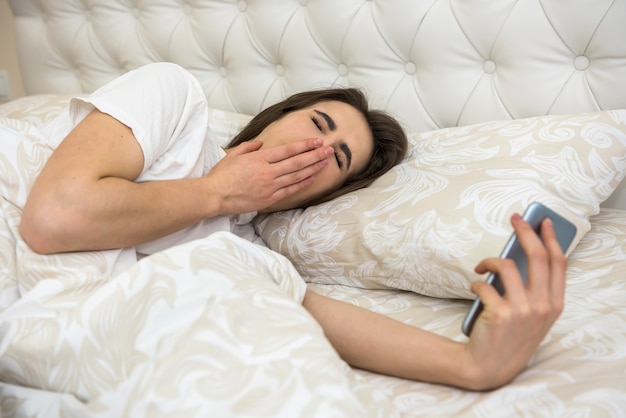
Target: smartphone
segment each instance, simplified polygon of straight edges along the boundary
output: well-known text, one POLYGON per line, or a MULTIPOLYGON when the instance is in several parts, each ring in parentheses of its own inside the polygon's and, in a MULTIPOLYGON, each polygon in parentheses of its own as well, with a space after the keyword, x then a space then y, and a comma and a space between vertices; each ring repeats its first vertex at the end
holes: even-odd
MULTIPOLYGON (((577 232, 576 227, 569 221, 539 202, 533 202, 528 207, 523 215, 524 220, 531 226, 539 236, 541 222, 548 217, 552 220, 557 240, 562 248, 563 254, 567 252, 577 232)), ((511 259, 515 262, 518 269, 524 282, 527 283, 527 266, 528 262, 527 257, 515 233, 513 233, 509 239, 502 252, 500 257, 511 259)), ((462 330, 465 335, 470 336, 473 326, 483 309, 483 305, 479 298, 476 298, 462 324, 462 330)), ((500 295, 504 295, 504 288, 497 274, 492 272, 487 278, 486 282, 494 286, 500 295)))

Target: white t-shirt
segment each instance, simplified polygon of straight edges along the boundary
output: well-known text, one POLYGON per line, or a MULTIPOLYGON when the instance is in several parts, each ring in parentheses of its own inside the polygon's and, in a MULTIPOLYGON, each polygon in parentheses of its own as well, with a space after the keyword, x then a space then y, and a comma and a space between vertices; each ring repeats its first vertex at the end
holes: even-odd
MULTIPOLYGON (((112 116, 131 128, 144 154, 144 167, 136 182, 200 177, 205 174, 225 155, 225 151, 208 134, 208 107, 206 99, 199 83, 191 74, 178 65, 170 63, 152 63, 125 74, 102 87, 88 97, 72 99, 69 110, 44 129, 44 134, 51 146, 56 147, 79 122, 95 109, 112 116)), ((122 271, 137 260, 137 256, 149 255, 172 246, 207 236, 218 231, 229 231, 259 244, 264 244, 249 223, 256 213, 250 213, 229 217, 218 217, 206 219, 190 227, 167 236, 129 249, 105 251, 112 262, 112 274, 122 271)))

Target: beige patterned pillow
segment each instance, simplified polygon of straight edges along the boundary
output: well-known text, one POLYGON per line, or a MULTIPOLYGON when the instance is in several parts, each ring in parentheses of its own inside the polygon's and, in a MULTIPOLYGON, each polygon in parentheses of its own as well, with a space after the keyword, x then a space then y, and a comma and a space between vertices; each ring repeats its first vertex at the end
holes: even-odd
POLYGON ((437 297, 474 298, 469 289, 471 281, 485 278, 472 272, 474 267, 484 257, 498 256, 511 232, 509 217, 515 212, 521 213, 531 201, 540 201, 574 222, 579 231, 572 248, 589 228, 588 217, 599 212, 599 204, 610 196, 626 173, 626 110, 581 114, 539 117, 445 129, 412 136, 410 153, 405 161, 368 188, 318 206, 257 217, 255 222, 258 231, 271 248, 287 256, 307 281, 325 284, 341 284, 369 288, 397 288, 437 297))

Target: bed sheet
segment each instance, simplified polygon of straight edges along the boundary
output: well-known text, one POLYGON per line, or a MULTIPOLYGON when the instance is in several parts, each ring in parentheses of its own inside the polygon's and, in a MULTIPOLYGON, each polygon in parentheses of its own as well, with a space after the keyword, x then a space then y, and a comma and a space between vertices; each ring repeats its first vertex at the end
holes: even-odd
MULTIPOLYGON (((299 303, 304 287, 293 267, 283 257, 224 233, 147 257, 130 270, 112 278, 96 252, 42 257, 31 252, 19 236, 17 225, 29 185, 51 151, 39 141, 37 127, 64 107, 55 97, 43 96, 0 107, 3 141, 17 131, 25 139, 21 142, 3 142, 0 166, 0 406, 3 416, 161 416, 348 416, 507 417, 530 416, 623 417, 626 410, 626 211, 604 209, 592 219, 592 226, 570 257, 565 311, 522 374, 506 387, 490 392, 470 392, 450 387, 408 381, 350 368, 332 350, 319 327, 299 303)), ((374 291, 342 286, 308 285, 312 290, 373 310, 457 340, 464 339, 459 327, 469 306, 468 301, 429 298, 412 293, 387 290, 374 291)))
MULTIPOLYGON (((380 376, 364 371, 357 372, 369 382, 383 389, 393 400, 394 406, 405 416, 450 417, 626 417, 626 211, 614 209, 602 209, 600 213, 592 218, 591 228, 571 254, 568 263, 566 301, 564 312, 530 361, 528 367, 510 384, 500 389, 488 392, 470 392, 454 388, 380 376)), ((308 285, 319 292, 388 315, 418 327, 461 341, 466 338, 461 331, 461 323, 470 305, 470 301, 431 298, 412 293, 389 290, 368 291, 340 286, 308 285)))

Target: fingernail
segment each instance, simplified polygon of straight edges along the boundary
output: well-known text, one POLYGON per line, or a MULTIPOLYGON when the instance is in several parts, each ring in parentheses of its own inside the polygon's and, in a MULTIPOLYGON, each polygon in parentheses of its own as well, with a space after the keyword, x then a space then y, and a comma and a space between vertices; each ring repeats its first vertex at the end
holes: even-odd
POLYGON ((325 152, 327 155, 331 155, 334 154, 334 149, 332 147, 328 147, 325 151, 325 152))
POLYGON ((514 222, 515 222, 519 221, 523 219, 521 215, 519 213, 515 213, 511 216, 511 220, 514 222))
POLYGON ((323 142, 321 139, 315 139, 314 141, 314 145, 317 147, 321 146, 323 142))

